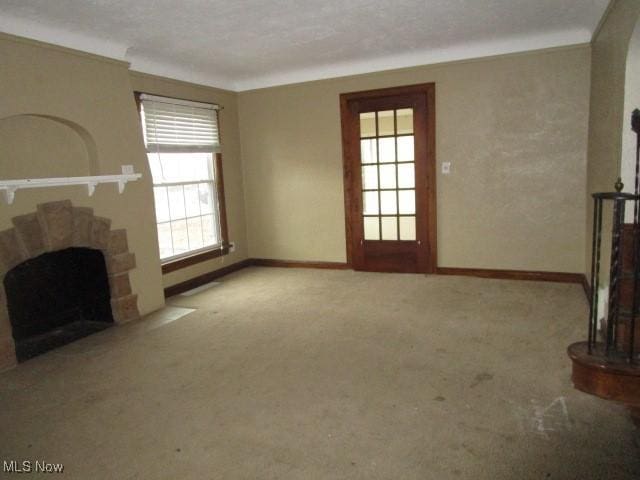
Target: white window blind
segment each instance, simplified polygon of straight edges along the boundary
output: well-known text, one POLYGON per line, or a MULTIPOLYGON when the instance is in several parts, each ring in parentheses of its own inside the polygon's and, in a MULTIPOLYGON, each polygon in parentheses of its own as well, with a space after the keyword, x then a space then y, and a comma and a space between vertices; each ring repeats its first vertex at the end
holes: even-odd
POLYGON ((221 221, 220 193, 218 189, 218 172, 215 160, 220 150, 217 105, 168 98, 140 93, 142 123, 148 159, 153 179, 156 220, 161 261, 165 262, 223 247, 225 241, 221 221))
POLYGON ((220 147, 218 126, 217 105, 173 99, 144 94, 140 96, 144 113, 144 125, 145 141, 148 152, 164 153, 179 152, 220 152, 220 147))

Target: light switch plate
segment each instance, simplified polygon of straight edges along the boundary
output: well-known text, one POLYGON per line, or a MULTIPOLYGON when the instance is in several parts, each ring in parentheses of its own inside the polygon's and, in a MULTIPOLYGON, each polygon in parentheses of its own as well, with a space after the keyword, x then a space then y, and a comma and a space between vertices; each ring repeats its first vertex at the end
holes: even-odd
POLYGON ((442 169, 441 167, 442 174, 450 174, 451 168, 451 163, 449 162, 442 162, 442 169))

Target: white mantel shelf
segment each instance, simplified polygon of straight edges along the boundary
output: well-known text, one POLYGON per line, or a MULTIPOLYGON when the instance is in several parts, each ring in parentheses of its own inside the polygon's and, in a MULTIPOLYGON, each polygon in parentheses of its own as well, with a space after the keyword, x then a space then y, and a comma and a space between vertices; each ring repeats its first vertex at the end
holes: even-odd
MULTIPOLYGON (((54 187, 76 185, 83 185, 87 187, 88 196, 92 196, 98 184, 109 183, 113 183, 117 184, 119 193, 122 194, 125 188, 126 183, 138 180, 143 175, 139 173, 132 173, 132 169, 130 173, 125 173, 113 175, 90 176, 74 177, 40 178, 8 180, 0 180, 0 190, 4 195, 7 204, 12 204, 15 198, 15 194, 19 189, 37 188, 54 187)), ((129 171, 128 166, 123 166, 123 172, 129 171)))

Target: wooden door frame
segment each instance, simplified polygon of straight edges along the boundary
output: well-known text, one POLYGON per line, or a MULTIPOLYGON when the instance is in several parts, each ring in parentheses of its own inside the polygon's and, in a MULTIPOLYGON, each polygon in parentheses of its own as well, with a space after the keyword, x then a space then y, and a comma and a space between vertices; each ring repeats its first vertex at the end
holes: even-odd
POLYGON ((426 187, 426 210, 428 228, 425 248, 427 259, 427 265, 422 273, 437 273, 437 223, 436 190, 435 121, 435 83, 426 83, 414 85, 346 93, 340 94, 341 127, 342 135, 345 221, 347 263, 353 267, 354 233, 352 229, 354 217, 354 208, 360 200, 360 191, 356 192, 352 187, 354 175, 360 175, 360 171, 355 171, 352 158, 354 132, 348 130, 350 113, 348 105, 349 101, 399 95, 422 93, 426 95, 427 116, 426 121, 426 166, 427 170, 426 187))

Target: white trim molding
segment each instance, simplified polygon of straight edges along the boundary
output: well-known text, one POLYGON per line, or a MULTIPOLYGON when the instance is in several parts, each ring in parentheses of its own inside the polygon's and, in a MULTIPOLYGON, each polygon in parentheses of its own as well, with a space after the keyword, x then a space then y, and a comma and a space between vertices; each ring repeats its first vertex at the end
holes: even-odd
POLYGON ((304 82, 398 69, 432 65, 458 61, 471 60, 494 56, 522 53, 553 48, 575 46, 587 44, 591 41, 591 32, 585 28, 571 31, 549 33, 541 35, 515 37, 496 41, 480 42, 472 44, 465 44, 434 50, 420 50, 398 55, 346 63, 334 64, 248 79, 242 79, 234 83, 234 90, 240 92, 250 90, 304 82))
POLYGON ((232 78, 222 73, 195 68, 191 65, 181 65, 139 55, 134 47, 115 42, 82 35, 8 16, 1 16, 0 21, 0 31, 48 43, 129 63, 132 71, 238 92, 290 84, 406 68, 460 61, 560 47, 566 47, 591 43, 592 32, 587 28, 553 32, 535 35, 509 37, 498 40, 469 43, 438 49, 423 49, 399 54, 348 62, 334 63, 254 77, 232 78))

